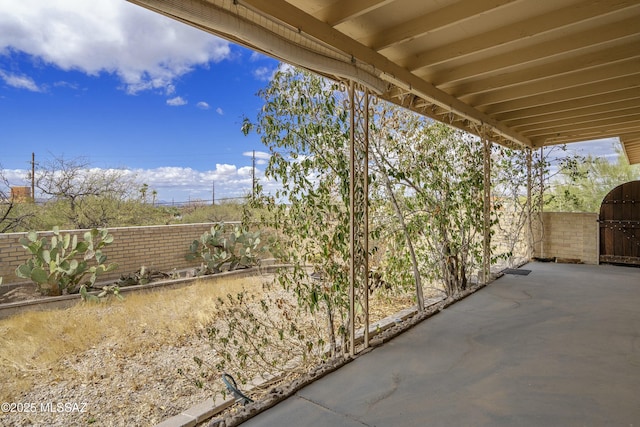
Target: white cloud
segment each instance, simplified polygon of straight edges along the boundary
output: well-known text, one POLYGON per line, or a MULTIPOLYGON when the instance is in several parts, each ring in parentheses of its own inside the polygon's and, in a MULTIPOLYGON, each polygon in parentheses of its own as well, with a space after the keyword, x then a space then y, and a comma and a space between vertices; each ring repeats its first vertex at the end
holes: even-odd
POLYGON ((171 106, 179 106, 186 105, 188 102, 181 97, 179 95, 178 97, 172 98, 167 100, 166 103, 171 106))
POLYGON ((206 110, 210 109, 210 107, 208 103, 203 101, 201 101, 197 103, 196 106, 201 109, 206 110))
MULTIPOLYGON (((255 151, 256 164, 259 165, 266 165, 271 157, 270 153, 259 151, 255 151)), ((253 151, 247 151, 242 153, 243 156, 249 157, 253 157, 254 153, 253 151)))
POLYGON ((618 157, 618 153, 617 150, 621 149, 621 144, 619 138, 607 138, 605 139, 600 139, 568 144, 566 148, 576 154, 583 155, 590 154, 590 156, 607 158, 610 161, 616 161, 618 157))
POLYGON ((54 87, 62 87, 74 90, 80 90, 80 88, 78 85, 78 84, 65 81, 58 81, 53 84, 54 87))
MULTIPOLYGON (((148 89, 163 89, 169 94, 173 93, 172 82, 178 77, 201 65, 221 61, 230 56, 230 47, 228 42, 127 2, 110 0, 60 0, 44 2, 40 0, 0 0, 0 54, 10 54, 12 50, 22 51, 64 70, 78 70, 93 76, 105 72, 118 75, 126 92, 133 93, 148 89)), ((38 86, 34 84, 28 85, 28 79, 22 87, 31 91, 38 86)))
POLYGON ((284 73, 293 72, 293 71, 295 68, 294 66, 287 63, 281 62, 278 66, 276 71, 280 71, 284 73))
MULTIPOLYGON (((239 198, 250 194, 252 186, 252 168, 248 166, 241 167, 231 164, 216 164, 215 170, 200 171, 186 167, 161 167, 150 169, 118 169, 118 172, 128 176, 132 176, 141 185, 145 183, 153 190, 158 191, 157 200, 167 202, 184 202, 196 200, 212 200, 212 186, 215 185, 215 194, 216 200, 227 198, 239 198)), ((2 173, 12 186, 21 186, 30 185, 30 181, 26 178, 29 171, 25 169, 3 169, 2 173)), ((266 192, 273 194, 279 186, 277 182, 265 178, 262 170, 256 168, 256 177, 263 186, 266 192)), ((35 197, 39 197, 37 189, 35 197)))
POLYGON ((35 92, 40 92, 41 90, 38 86, 33 79, 28 76, 24 75, 10 74, 0 70, 0 78, 8 85, 15 88, 24 89, 35 92))
POLYGON ((0 164, 0 171, 2 174, 3 178, 7 180, 11 186, 23 186, 30 185, 30 181, 28 178, 30 171, 25 170, 21 169, 2 169, 0 164))
POLYGON ((253 172, 253 168, 249 166, 245 166, 238 169, 238 175, 242 177, 251 177, 253 172))
POLYGON ((217 109, 216 107, 216 112, 220 115, 224 115, 224 112, 222 108, 218 107, 217 109))
POLYGON ((237 174, 237 168, 235 165, 223 164, 216 164, 215 178, 220 178, 225 176, 229 176, 237 174))
POLYGON ((269 160, 271 157, 270 153, 259 151, 246 151, 241 154, 244 156, 249 157, 253 157, 254 153, 255 153, 256 160, 257 159, 265 160, 269 160))
POLYGON ((251 55, 250 56, 250 60, 253 62, 265 59, 265 58, 269 58, 269 57, 257 51, 252 51, 251 55))
POLYGON ((276 69, 271 69, 267 67, 263 66, 255 69, 254 68, 253 74, 256 79, 262 81, 270 81, 275 73, 276 69))

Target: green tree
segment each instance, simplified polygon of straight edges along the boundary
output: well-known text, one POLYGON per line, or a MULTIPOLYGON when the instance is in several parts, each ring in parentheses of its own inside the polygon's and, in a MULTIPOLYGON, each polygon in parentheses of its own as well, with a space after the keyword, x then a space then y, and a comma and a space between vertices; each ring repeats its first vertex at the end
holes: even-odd
POLYGON ((147 200, 147 195, 149 188, 148 184, 145 183, 144 182, 139 190, 139 191, 141 195, 141 199, 143 204, 146 204, 147 200))
POLYGON ((607 193, 617 186, 626 182, 640 179, 640 166, 629 164, 620 147, 616 146, 617 157, 615 162, 611 162, 604 158, 589 155, 580 162, 576 163, 574 168, 563 170, 558 179, 549 191, 549 197, 545 209, 552 210, 574 212, 599 212, 601 203, 607 193))
POLYGON ((180 208, 179 212, 182 217, 181 222, 186 223, 211 222, 228 222, 241 221, 246 202, 244 199, 231 200, 223 201, 214 205, 201 205, 191 204, 180 208))
POLYGON ((123 202, 133 197, 131 190, 137 187, 133 176, 129 175, 127 171, 116 169, 101 169, 91 168, 89 163, 82 159, 67 160, 62 157, 54 157, 36 172, 36 187, 55 204, 59 214, 63 216, 70 225, 75 228, 92 228, 109 226, 118 215, 123 202))
POLYGON ((513 267, 531 257, 534 244, 534 224, 539 218, 540 209, 543 204, 544 190, 549 180, 549 166, 548 153, 543 150, 517 149, 494 145, 492 152, 492 194, 494 198, 494 211, 496 218, 494 225, 494 231, 497 237, 496 256, 505 259, 509 267, 513 267))
POLYGON ((435 122, 403 109, 387 105, 376 117, 371 152, 377 167, 378 176, 374 182, 382 183, 384 191, 373 192, 373 196, 381 196, 383 200, 373 206, 383 207, 392 202, 395 221, 381 221, 382 227, 393 234, 394 226, 402 232, 394 233, 397 240, 394 245, 388 245, 384 271, 395 275, 395 282, 408 278, 407 272, 412 270, 416 289, 420 292, 420 282, 423 277, 431 284, 439 283, 447 295, 452 295, 467 288, 469 280, 481 261, 482 247, 483 178, 482 145, 478 139, 444 124, 435 122))
MULTIPOLYGON (((448 296, 466 288, 480 261, 483 202, 482 195, 483 180, 481 143, 478 139, 390 104, 380 102, 373 105, 370 127, 372 192, 369 206, 374 222, 371 235, 373 255, 379 246, 386 251, 376 258, 391 285, 415 285, 418 301, 422 290, 421 277, 426 277, 429 283, 440 283, 448 296)), ((272 198, 266 198, 270 211, 267 224, 277 231, 281 244, 279 254, 296 267, 281 276, 281 283, 295 292, 300 302, 312 311, 323 307, 329 320, 329 341, 334 342, 333 332, 345 332, 349 265, 349 119, 341 86, 309 73, 289 68, 277 73, 268 88, 260 92, 265 103, 255 124, 245 119, 244 132, 256 131, 272 155, 265 173, 267 178, 277 180, 282 186, 272 198), (314 275, 307 274, 309 264, 314 268, 314 275)))
POLYGON ((534 150, 516 149, 494 145, 492 155, 492 193, 494 197, 495 216, 494 229, 498 242, 496 257, 505 259, 508 265, 512 267, 530 258, 537 239, 541 239, 544 235, 534 232, 541 220, 540 214, 544 209, 549 210, 556 199, 552 185, 563 179, 575 179, 582 175, 581 168, 585 161, 584 157, 571 152, 566 145, 558 145, 534 150))
POLYGON ((322 309, 327 312, 329 340, 335 348, 335 331, 345 334, 346 328, 346 309, 348 302, 349 219, 348 154, 348 115, 339 85, 307 72, 289 68, 278 71, 267 88, 258 93, 265 101, 255 124, 246 119, 243 128, 245 132, 256 131, 272 155, 265 172, 267 178, 276 180, 282 185, 273 197, 261 198, 270 212, 262 218, 277 233, 280 246, 272 249, 295 267, 280 276, 280 284, 296 293, 300 304, 312 312, 322 309), (307 265, 313 265, 314 275, 308 275, 307 265))
POLYGON ((11 197, 11 190, 9 181, 6 177, 1 165, 0 166, 0 233, 20 231, 26 229, 31 225, 35 215, 35 207, 33 203, 26 203, 15 200, 11 197))

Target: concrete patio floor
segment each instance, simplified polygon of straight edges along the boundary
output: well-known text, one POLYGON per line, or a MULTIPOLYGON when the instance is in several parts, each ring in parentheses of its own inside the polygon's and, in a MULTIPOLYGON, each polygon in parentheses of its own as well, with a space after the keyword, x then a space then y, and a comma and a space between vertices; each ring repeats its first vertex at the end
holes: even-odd
POLYGON ((505 275, 487 287, 448 308, 380 347, 308 386, 283 402, 245 422, 243 426, 564 426, 640 426, 640 269, 632 267, 531 263, 521 267, 532 271, 528 276, 505 275))

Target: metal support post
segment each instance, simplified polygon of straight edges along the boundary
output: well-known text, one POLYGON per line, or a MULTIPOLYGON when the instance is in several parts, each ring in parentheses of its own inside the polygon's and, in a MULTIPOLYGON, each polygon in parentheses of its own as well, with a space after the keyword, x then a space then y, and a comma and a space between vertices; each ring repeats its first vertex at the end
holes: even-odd
POLYGON ((367 89, 353 82, 349 83, 350 133, 350 277, 349 304, 349 352, 351 356, 355 355, 356 304, 362 308, 362 321, 364 329, 364 347, 369 347, 369 320, 368 297, 369 280, 368 257, 368 138, 369 93, 367 89))
POLYGON ((483 229, 484 233, 483 244, 483 262, 482 273, 483 283, 487 284, 490 279, 491 255, 491 142, 487 139, 485 130, 483 126, 481 133, 483 148, 483 229))
POLYGON ((545 233, 543 212, 544 208, 545 180, 544 173, 545 169, 544 165, 546 162, 544 150, 544 145, 539 150, 539 160, 542 164, 542 166, 538 168, 539 178, 539 189, 537 190, 539 193, 537 210, 536 214, 537 218, 537 226, 539 227, 540 233, 537 239, 541 242, 539 243, 540 253, 536 255, 543 258, 545 257, 545 246, 544 242, 545 238, 545 233))
POLYGON ((527 172, 527 198, 526 202, 527 222, 527 259, 531 259, 533 257, 534 249, 533 220, 532 191, 532 182, 533 178, 532 171, 532 151, 530 148, 526 148, 527 172))

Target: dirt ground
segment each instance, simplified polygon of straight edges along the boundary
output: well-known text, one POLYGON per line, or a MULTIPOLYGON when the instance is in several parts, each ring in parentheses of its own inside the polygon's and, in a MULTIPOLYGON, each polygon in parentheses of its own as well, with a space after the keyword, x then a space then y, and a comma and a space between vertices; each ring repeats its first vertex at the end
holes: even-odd
POLYGON ((43 298, 39 293, 35 285, 24 285, 11 289, 5 293, 0 296, 0 305, 14 302, 25 301, 33 300, 43 298))
MULTIPOLYGON (((0 340, 0 357, 5 373, 0 380, 0 399, 15 405, 0 413, 0 426, 85 426, 89 425, 104 426, 154 425, 212 397, 210 389, 195 387, 193 379, 199 371, 193 360, 196 355, 206 363, 215 364, 217 356, 213 351, 204 331, 209 321, 197 319, 208 315, 205 308, 202 313, 188 313, 188 309, 176 302, 176 295, 194 295, 189 307, 206 298, 203 284, 199 283, 180 290, 172 290, 173 294, 157 304, 159 308, 141 306, 148 311, 145 317, 137 318, 130 314, 119 317, 109 317, 109 313, 121 309, 117 304, 100 306, 95 309, 100 311, 82 318, 70 325, 49 344, 43 342, 40 348, 36 342, 30 360, 17 360, 10 350, 15 341, 0 340), (72 336, 90 330, 104 330, 89 344, 76 344, 72 336), (46 347, 54 347, 69 340, 68 345, 47 363, 39 362, 40 355, 47 352, 46 347), (173 320, 160 324, 151 318, 163 307, 172 304, 174 308, 162 318, 176 316, 173 320), (181 330, 180 311, 196 318, 194 325, 181 330)), ((371 308, 371 322, 412 305, 411 297, 381 297, 371 308)), ((26 342, 33 338, 28 331, 38 327, 28 314, 23 314, 16 327, 15 319, 0 320, 0 335, 7 336, 12 328, 14 338, 23 329, 26 342)), ((17 288, 4 295, 4 300, 13 299, 32 298, 35 294, 29 289, 17 288)), ((74 312, 74 307, 52 313, 50 322, 69 319, 74 312)), ((262 280, 268 281, 272 278, 263 276, 262 280)))

